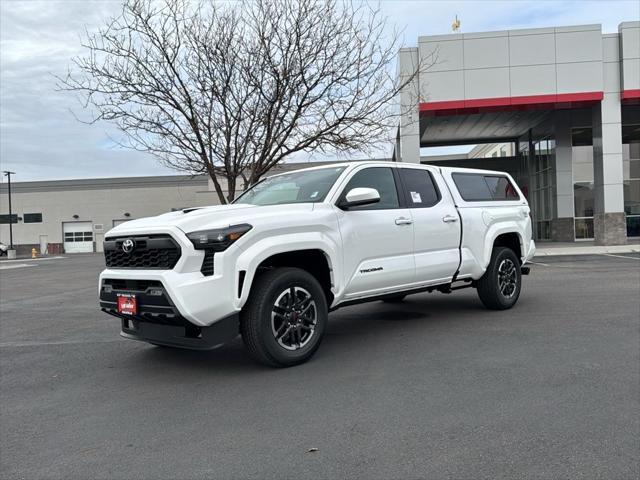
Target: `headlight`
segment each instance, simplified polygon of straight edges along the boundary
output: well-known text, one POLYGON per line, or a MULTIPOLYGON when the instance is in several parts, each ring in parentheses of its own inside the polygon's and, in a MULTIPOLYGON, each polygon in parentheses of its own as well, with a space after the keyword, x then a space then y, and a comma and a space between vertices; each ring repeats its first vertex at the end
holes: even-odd
POLYGON ((232 244, 253 227, 248 224, 240 224, 221 229, 205 230, 188 233, 187 236, 194 246, 195 249, 208 250, 219 252, 226 250, 232 244))

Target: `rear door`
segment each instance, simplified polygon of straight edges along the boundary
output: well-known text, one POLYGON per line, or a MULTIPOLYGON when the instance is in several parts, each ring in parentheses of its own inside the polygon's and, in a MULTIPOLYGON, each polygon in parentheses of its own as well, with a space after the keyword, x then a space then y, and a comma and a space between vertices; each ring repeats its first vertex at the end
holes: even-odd
POLYGON ((415 272, 413 254, 413 228, 410 211, 403 207, 397 184, 397 178, 394 174, 395 167, 367 167, 356 170, 348 181, 339 198, 338 203, 352 188, 363 187, 374 188, 381 194, 379 203, 342 210, 337 208, 338 219, 343 245, 343 259, 345 278, 345 298, 350 298, 373 295, 409 284, 414 281, 415 272))
POLYGON ((459 266, 460 260, 460 247, 461 230, 460 220, 452 198, 442 178, 437 170, 432 171, 423 167, 414 168, 402 166, 398 170, 402 185, 402 192, 414 223, 414 254, 416 273, 416 282, 425 283, 446 283, 451 281, 459 266))

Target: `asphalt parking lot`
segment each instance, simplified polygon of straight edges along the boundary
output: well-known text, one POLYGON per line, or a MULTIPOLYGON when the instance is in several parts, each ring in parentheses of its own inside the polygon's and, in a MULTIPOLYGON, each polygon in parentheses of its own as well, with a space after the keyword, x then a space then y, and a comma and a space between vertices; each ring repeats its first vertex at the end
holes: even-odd
POLYGON ((96 279, 103 260, 99 255, 37 261, 31 266, 0 270, 0 422, 0 478, 79 478, 252 478, 303 479, 340 478, 453 479, 542 478, 635 479, 640 475, 640 256, 545 257, 525 279, 522 296, 514 310, 499 313, 484 310, 472 289, 450 294, 419 294, 396 306, 379 302, 341 309, 331 315, 328 333, 316 356, 306 365, 277 371, 252 363, 239 340, 209 353, 169 350, 119 338, 119 321, 98 311, 96 279))

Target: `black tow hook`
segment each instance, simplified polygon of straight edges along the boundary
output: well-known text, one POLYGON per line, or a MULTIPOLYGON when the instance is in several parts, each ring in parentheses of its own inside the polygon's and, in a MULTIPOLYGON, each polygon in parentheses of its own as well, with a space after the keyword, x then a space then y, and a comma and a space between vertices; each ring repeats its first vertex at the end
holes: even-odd
POLYGON ((521 274, 524 275, 529 275, 530 273, 530 267, 522 266, 521 269, 521 274))

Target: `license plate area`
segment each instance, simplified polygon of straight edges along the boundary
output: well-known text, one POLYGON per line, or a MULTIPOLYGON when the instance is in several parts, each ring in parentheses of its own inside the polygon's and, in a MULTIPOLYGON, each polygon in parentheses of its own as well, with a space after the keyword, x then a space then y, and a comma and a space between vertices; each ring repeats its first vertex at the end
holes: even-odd
POLYGON ((118 313, 126 315, 137 315, 138 312, 136 295, 132 294, 120 293, 117 296, 117 305, 118 313))

